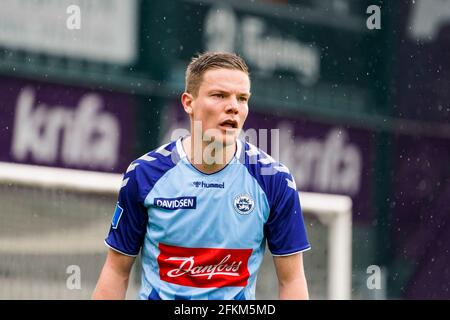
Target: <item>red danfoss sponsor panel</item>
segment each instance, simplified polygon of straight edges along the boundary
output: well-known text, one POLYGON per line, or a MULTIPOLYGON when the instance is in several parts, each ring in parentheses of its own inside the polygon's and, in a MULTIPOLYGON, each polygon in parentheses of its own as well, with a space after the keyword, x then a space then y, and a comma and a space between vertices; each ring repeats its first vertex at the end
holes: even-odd
POLYGON ((160 274, 160 278, 164 281, 180 285, 204 288, 231 286, 237 286, 242 287, 246 286, 249 276, 248 261, 253 249, 234 249, 212 248, 189 248, 167 245, 159 243, 160 254, 157 259, 159 264, 160 274))

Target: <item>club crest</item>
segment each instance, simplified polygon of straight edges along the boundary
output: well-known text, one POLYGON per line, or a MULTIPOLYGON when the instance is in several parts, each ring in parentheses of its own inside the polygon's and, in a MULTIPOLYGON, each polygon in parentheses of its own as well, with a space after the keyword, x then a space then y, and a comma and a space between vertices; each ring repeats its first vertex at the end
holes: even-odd
POLYGON ((234 208, 238 213, 242 215, 246 215, 250 213, 254 208, 255 204, 253 198, 247 194, 243 194, 236 196, 234 200, 234 208))

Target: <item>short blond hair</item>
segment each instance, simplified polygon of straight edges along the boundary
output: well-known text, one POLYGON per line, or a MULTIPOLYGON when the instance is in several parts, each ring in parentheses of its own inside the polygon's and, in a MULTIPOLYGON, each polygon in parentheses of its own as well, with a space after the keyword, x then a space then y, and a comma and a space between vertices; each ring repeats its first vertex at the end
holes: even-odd
POLYGON ((225 69, 238 70, 244 72, 249 76, 249 72, 248 67, 244 60, 236 54, 223 52, 206 52, 193 57, 186 70, 185 81, 185 92, 192 94, 192 95, 197 96, 204 74, 207 70, 214 69, 225 69))

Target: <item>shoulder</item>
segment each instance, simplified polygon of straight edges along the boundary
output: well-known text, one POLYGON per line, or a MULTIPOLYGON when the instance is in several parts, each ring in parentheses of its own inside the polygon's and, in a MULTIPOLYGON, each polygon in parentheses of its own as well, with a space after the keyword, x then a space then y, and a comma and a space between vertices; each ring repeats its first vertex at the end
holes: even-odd
POLYGON ((143 155, 131 163, 124 174, 124 182, 128 179, 137 181, 136 183, 147 188, 151 188, 166 172, 176 166, 180 158, 176 150, 176 145, 177 141, 173 141, 163 145, 143 155))
POLYGON ((282 163, 278 161, 262 150, 252 144, 242 141, 243 149, 240 159, 248 171, 258 182, 261 187, 268 196, 281 191, 290 189, 297 192, 295 181, 288 167, 287 167, 282 163))
POLYGON ((176 151, 176 145, 177 141, 173 141, 166 144, 162 145, 155 149, 145 154, 131 162, 130 166, 128 167, 127 172, 131 170, 137 169, 146 171, 157 170, 167 170, 175 166, 179 159, 178 155, 176 151))

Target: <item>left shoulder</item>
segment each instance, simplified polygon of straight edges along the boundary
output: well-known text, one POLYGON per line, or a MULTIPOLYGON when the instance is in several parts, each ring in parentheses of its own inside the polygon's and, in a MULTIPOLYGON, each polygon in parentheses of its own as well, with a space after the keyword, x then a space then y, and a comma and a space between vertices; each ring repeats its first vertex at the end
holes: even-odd
POLYGON ((241 161, 245 166, 250 174, 258 181, 265 191, 269 188, 277 187, 283 189, 285 187, 290 188, 296 191, 297 189, 294 179, 288 167, 251 143, 241 141, 243 145, 243 148, 241 157, 241 161))

